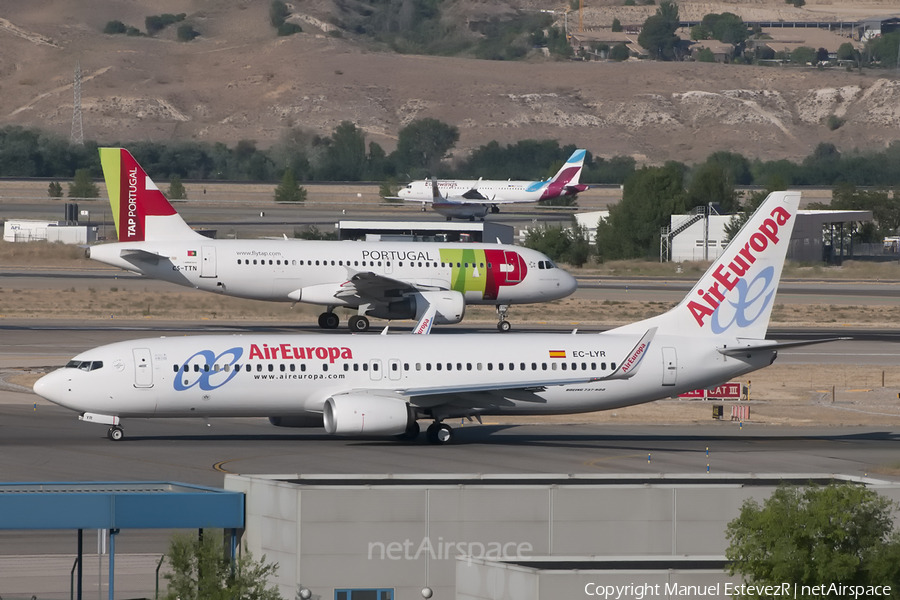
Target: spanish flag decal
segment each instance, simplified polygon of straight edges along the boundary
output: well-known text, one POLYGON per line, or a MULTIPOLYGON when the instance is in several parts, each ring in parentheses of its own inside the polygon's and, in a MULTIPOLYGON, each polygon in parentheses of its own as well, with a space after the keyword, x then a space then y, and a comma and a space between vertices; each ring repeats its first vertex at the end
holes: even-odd
POLYGON ((566 358, 566 353, 565 351, 555 350, 550 350, 549 353, 549 357, 552 358, 566 358))

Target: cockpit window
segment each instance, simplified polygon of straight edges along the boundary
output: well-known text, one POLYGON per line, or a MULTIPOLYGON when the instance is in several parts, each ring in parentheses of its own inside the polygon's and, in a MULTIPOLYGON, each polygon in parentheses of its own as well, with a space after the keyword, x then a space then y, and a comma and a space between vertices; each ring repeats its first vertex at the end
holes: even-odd
POLYGON ((85 371, 90 371, 97 370, 103 367, 103 361, 78 361, 72 360, 66 364, 65 368, 73 368, 85 371))

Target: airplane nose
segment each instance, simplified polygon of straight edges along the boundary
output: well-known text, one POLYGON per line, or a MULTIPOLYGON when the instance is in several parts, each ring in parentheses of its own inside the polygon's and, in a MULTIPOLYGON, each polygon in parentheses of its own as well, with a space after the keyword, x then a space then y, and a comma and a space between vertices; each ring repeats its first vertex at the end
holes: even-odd
POLYGON ((560 288, 565 291, 566 296, 570 295, 576 291, 578 286, 576 278, 566 271, 561 270, 560 284, 560 288))
POLYGON ((37 380, 33 386, 33 390, 36 394, 45 399, 55 403, 59 403, 65 391, 65 376, 57 370, 44 376, 37 380))

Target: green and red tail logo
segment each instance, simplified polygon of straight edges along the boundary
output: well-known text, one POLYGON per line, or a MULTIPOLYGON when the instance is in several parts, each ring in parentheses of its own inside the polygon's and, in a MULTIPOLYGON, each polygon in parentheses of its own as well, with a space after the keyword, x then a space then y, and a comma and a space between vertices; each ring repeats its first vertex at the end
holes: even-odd
POLYGON ((173 207, 128 151, 120 148, 100 148, 100 157, 119 241, 144 241, 146 216, 167 216, 177 214, 173 207))

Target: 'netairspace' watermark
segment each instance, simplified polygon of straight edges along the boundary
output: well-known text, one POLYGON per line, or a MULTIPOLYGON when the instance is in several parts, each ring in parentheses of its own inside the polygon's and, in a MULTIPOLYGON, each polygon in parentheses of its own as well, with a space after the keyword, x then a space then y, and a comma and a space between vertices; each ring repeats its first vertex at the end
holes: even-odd
POLYGON ((382 542, 369 542, 368 547, 368 560, 417 560, 426 556, 434 560, 444 560, 453 559, 461 555, 476 559, 503 560, 520 560, 528 558, 533 549, 532 545, 527 542, 464 542, 444 541, 443 537, 439 537, 436 542, 425 536, 417 546, 412 540, 407 539, 403 542, 391 542, 386 544, 382 542))
POLYGON ((647 597, 698 596, 724 597, 741 596, 755 596, 793 598, 813 596, 827 596, 837 598, 872 598, 891 596, 891 586, 874 586, 846 585, 834 583, 813 586, 784 583, 776 586, 772 585, 758 586, 726 582, 706 586, 690 585, 680 585, 676 583, 651 584, 605 585, 591 582, 585 585, 585 595, 602 598, 606 600, 642 600, 647 597))

